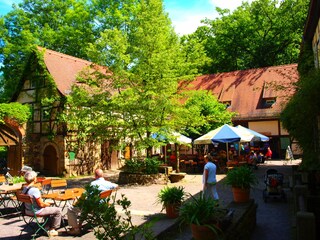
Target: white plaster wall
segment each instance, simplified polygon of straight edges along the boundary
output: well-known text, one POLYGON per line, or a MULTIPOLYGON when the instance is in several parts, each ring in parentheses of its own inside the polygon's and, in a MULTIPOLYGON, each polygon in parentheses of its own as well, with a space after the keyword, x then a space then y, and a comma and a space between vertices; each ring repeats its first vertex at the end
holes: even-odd
POLYGON ((249 122, 248 125, 249 129, 251 129, 258 132, 262 134, 269 135, 279 135, 278 126, 278 121, 276 120, 272 121, 265 121, 253 122, 249 122))

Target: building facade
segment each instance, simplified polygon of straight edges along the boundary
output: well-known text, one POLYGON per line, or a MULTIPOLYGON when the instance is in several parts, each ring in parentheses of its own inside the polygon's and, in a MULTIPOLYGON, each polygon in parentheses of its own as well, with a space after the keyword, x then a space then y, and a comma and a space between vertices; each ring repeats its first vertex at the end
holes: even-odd
POLYGON ((299 78, 297 68, 297 64, 291 64, 289 65, 277 66, 261 68, 214 74, 197 77, 194 81, 184 83, 181 87, 185 89, 196 90, 206 90, 216 96, 219 101, 225 104, 228 110, 236 113, 236 115, 232 120, 234 125, 241 125, 249 128, 267 136, 270 138, 269 144, 273 152, 273 158, 284 158, 288 146, 290 145, 295 155, 302 153, 294 140, 290 138, 289 134, 282 126, 280 119, 280 113, 288 101, 295 91, 295 84, 299 78))
MULTIPOLYGON (((30 57, 28 61, 17 92, 13 97, 12 101, 30 105, 32 113, 32 118, 25 127, 25 132, 21 134, 21 157, 13 160, 33 167, 36 170, 46 175, 81 174, 91 173, 95 167, 103 165, 104 168, 117 168, 117 159, 115 154, 109 154, 108 144, 98 144, 94 142, 88 142, 84 148, 76 153, 72 147, 76 132, 70 131, 65 123, 60 122, 58 118, 63 111, 68 111, 65 105, 65 98, 71 91, 71 87, 77 83, 77 78, 81 72, 91 70, 96 67, 102 73, 106 74, 107 69, 100 66, 95 66, 90 62, 46 49, 38 47, 30 57), (85 154, 90 150, 90 154, 85 154)), ((15 171, 19 170, 15 166, 15 171)), ((12 164, 18 166, 18 164, 12 164)))

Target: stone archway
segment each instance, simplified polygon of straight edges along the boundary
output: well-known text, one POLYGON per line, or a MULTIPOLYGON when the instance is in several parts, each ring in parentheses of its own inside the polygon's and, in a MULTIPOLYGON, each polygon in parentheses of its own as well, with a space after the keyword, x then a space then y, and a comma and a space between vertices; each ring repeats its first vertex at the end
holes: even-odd
POLYGON ((55 176, 58 174, 58 159, 57 152, 56 148, 52 145, 47 145, 44 150, 43 155, 43 171, 46 175, 50 175, 55 176))

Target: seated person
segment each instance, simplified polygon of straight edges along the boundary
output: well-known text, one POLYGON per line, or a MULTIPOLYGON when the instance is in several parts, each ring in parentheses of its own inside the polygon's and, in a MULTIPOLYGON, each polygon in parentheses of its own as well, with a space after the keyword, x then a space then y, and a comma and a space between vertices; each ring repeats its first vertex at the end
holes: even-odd
MULTIPOLYGON (((26 184, 23 188, 22 193, 27 194, 35 200, 33 206, 35 210, 35 213, 39 216, 49 217, 49 221, 47 221, 51 224, 48 226, 48 235, 51 236, 57 236, 59 232, 55 231, 60 227, 62 215, 61 214, 61 209, 57 207, 50 207, 50 203, 48 203, 44 202, 41 196, 40 190, 36 187, 33 185, 36 183, 37 179, 37 173, 33 171, 27 171, 24 176, 24 178, 26 182, 26 184)), ((33 216, 32 208, 31 204, 26 203, 25 206, 25 210, 27 214, 32 214, 33 216)))
POLYGON ((257 155, 257 162, 260 163, 264 163, 265 161, 265 157, 262 152, 259 152, 257 155))
MULTIPOLYGON (((69 206, 68 209, 67 213, 68 219, 68 224, 72 227, 68 233, 68 234, 73 235, 80 235, 81 231, 81 225, 78 221, 78 215, 80 214, 81 210, 80 208, 76 206, 76 203, 75 206, 69 206)), ((103 176, 103 172, 102 169, 96 169, 95 172, 95 180, 90 183, 91 186, 97 186, 98 188, 101 192, 118 188, 118 185, 109 181, 105 180, 103 176)))
POLYGON ((34 170, 30 167, 25 165, 26 166, 23 166, 19 172, 19 176, 24 176, 27 171, 31 171, 34 170))
POLYGON ((253 151, 251 151, 247 162, 248 162, 248 164, 252 166, 256 169, 257 167, 257 159, 258 161, 256 153, 253 151))

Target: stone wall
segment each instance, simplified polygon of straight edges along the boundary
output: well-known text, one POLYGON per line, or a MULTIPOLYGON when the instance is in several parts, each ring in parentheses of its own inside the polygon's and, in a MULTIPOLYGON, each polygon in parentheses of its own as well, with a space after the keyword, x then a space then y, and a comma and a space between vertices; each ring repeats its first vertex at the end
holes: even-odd
POLYGON ((151 175, 145 174, 136 174, 124 172, 120 172, 118 182, 118 184, 137 184, 141 185, 158 184, 164 184, 167 182, 167 178, 165 174, 149 174, 151 175))

